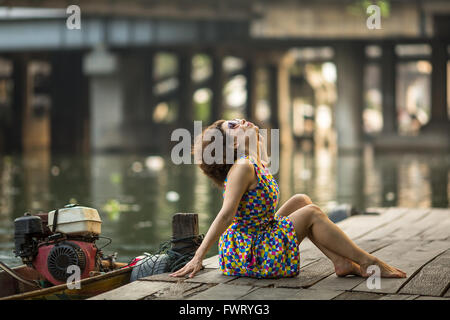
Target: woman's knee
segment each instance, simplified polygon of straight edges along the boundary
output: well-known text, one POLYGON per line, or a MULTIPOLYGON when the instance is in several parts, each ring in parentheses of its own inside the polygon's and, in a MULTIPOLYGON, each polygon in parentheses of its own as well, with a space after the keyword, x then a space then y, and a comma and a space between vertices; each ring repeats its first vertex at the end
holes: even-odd
POLYGON ((321 218, 327 217, 326 216, 320 208, 320 207, 316 205, 311 203, 304 206, 300 209, 297 210, 290 215, 289 216, 292 220, 297 221, 301 221, 305 224, 310 225, 318 219, 323 219, 321 218))
POLYGON ((316 220, 317 219, 322 219, 327 217, 327 215, 322 211, 320 207, 315 204, 312 204, 312 203, 305 206, 305 210, 310 217, 312 221, 316 220))
POLYGON ((300 208, 310 204, 312 204, 312 199, 311 201, 310 197, 305 194, 295 194, 295 195, 291 197, 292 201, 296 202, 300 208))

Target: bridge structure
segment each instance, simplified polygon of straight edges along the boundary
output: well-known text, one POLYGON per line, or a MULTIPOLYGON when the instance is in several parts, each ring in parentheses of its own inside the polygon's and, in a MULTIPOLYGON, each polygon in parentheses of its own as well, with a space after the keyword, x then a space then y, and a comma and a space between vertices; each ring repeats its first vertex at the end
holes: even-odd
POLYGON ((245 117, 269 128, 280 128, 282 149, 295 143, 293 132, 292 97, 296 89, 291 70, 298 63, 330 61, 335 64, 337 97, 333 107, 333 126, 336 131, 338 150, 344 152, 361 152, 366 137, 363 131, 364 77, 367 63, 379 65, 383 130, 370 138, 377 149, 425 149, 450 150, 448 82, 450 31, 450 2, 437 0, 417 1, 390 0, 382 2, 381 29, 371 29, 367 22, 370 17, 363 1, 329 0, 297 2, 285 0, 274 2, 268 1, 164 0, 120 1, 102 0, 92 1, 18 0, 1 2, 0 17, 0 86, 4 94, 0 98, 0 129, 2 133, 0 150, 15 151, 48 148, 57 151, 73 151, 77 152, 151 149, 170 140, 171 130, 181 127, 193 129, 193 121, 197 119, 192 97, 198 88, 208 88, 212 94, 206 121, 211 122, 224 116, 224 85, 230 78, 239 75, 245 78, 246 100, 243 108, 245 117), (417 136, 401 136, 398 131, 397 66, 401 61, 427 61, 431 64, 430 119, 417 136), (258 121, 256 116, 261 69, 265 70, 270 114, 265 121, 258 121), (167 123, 154 121, 155 108, 162 101, 176 101, 175 120, 167 123), (171 73, 158 72, 157 58, 162 52, 170 53, 176 61, 176 69, 171 73), (195 78, 193 60, 200 53, 209 59, 211 73, 195 78), (78 5, 81 11, 81 29, 68 29, 67 19, 72 15, 65 10, 70 5, 78 5), (233 69, 226 68, 226 57, 237 57, 243 62, 233 69), (422 49, 410 55, 403 55, 402 51, 415 46, 422 49), (301 50, 306 48, 316 53, 310 57, 301 50))

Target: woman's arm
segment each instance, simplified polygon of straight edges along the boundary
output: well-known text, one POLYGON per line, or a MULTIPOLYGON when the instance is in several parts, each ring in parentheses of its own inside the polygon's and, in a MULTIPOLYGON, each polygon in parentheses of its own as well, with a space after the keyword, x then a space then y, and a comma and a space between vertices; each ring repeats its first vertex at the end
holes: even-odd
POLYGON ((247 159, 241 159, 238 163, 231 168, 228 176, 227 185, 224 195, 224 199, 222 207, 214 220, 201 244, 197 250, 192 260, 181 269, 169 275, 172 276, 183 276, 189 273, 192 278, 202 267, 202 261, 213 244, 218 241, 220 237, 232 222, 240 202, 243 195, 256 178, 253 166, 247 159))

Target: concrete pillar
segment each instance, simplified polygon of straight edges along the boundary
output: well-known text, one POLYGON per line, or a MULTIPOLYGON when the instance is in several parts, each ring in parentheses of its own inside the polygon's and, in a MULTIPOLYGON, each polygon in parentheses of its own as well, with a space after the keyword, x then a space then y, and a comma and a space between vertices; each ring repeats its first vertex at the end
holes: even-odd
POLYGON ((390 161, 380 161, 380 180, 382 181, 381 190, 381 207, 390 207, 398 205, 399 189, 398 172, 398 167, 397 163, 390 161))
POLYGON ((431 116, 430 123, 438 123, 443 122, 448 124, 447 92, 447 63, 448 57, 447 50, 447 46, 445 42, 436 40, 432 44, 432 52, 431 61, 432 65, 431 82, 431 116))
POLYGON ((12 114, 12 128, 10 145, 9 149, 14 152, 21 152, 23 149, 23 136, 22 132, 23 128, 23 118, 25 106, 28 100, 27 97, 27 86, 30 84, 27 82, 28 66, 28 58, 22 55, 18 55, 13 58, 13 76, 12 74, 14 90, 13 91, 12 114))
POLYGON ((189 130, 193 128, 194 113, 193 106, 193 92, 192 69, 192 52, 184 52, 179 55, 179 71, 178 75, 179 79, 179 91, 178 120, 180 126, 189 130))
POLYGON ((223 58, 223 54, 216 52, 212 53, 212 70, 211 89, 213 94, 212 99, 212 105, 211 116, 210 123, 223 118, 223 93, 224 81, 223 58))
POLYGON ((268 67, 269 79, 269 92, 270 114, 270 122, 271 128, 280 128, 279 118, 278 101, 279 97, 278 88, 278 66, 274 64, 270 64, 268 67))
POLYGON ((123 124, 124 102, 123 81, 119 71, 119 61, 118 56, 111 53, 102 48, 99 48, 84 57, 84 71, 89 77, 89 97, 90 119, 90 142, 91 150, 95 152, 100 151, 112 151, 122 149, 124 145, 123 124))
POLYGON ((124 135, 128 149, 133 150, 140 150, 149 149, 155 140, 148 138, 152 136, 153 123, 152 116, 155 101, 153 91, 153 52, 135 53, 132 52, 121 55, 121 68, 120 73, 123 80, 123 90, 125 105, 123 117, 124 135))
POLYGON ((23 123, 22 130, 23 152, 31 152, 37 150, 45 150, 49 151, 50 147, 50 113, 47 105, 37 105, 33 98, 35 95, 35 78, 40 70, 39 71, 36 63, 32 69, 32 64, 28 63, 26 67, 23 91, 23 118, 22 116, 23 123))
POLYGON ((334 115, 337 134, 337 141, 338 151, 343 152, 360 152, 362 148, 363 142, 362 110, 363 108, 363 94, 364 46, 358 43, 351 42, 338 44, 336 48, 337 82, 338 100, 336 104, 334 115))
POLYGON ((449 182, 449 177, 447 173, 449 172, 450 166, 442 160, 439 160, 435 162, 430 162, 429 168, 429 172, 431 192, 431 201, 430 206, 435 207, 448 208, 449 206, 448 190, 449 182))
POLYGON ((256 118, 256 108, 257 98, 256 91, 257 81, 256 70, 257 66, 251 61, 247 61, 247 64, 245 68, 246 86, 246 91, 247 95, 245 116, 247 120, 254 122, 256 118))
POLYGON ((383 126, 383 134, 397 134, 398 126, 396 104, 396 62, 395 45, 390 42, 385 42, 382 47, 381 68, 381 80, 382 102, 383 126))
POLYGON ((51 145, 52 151, 57 152, 86 153, 89 149, 89 118, 88 79, 83 73, 83 55, 77 52, 59 52, 53 54, 51 61, 52 65, 51 80, 51 95, 52 99, 51 116, 51 145))
POLYGON ((365 210, 364 189, 365 179, 363 158, 362 154, 352 153, 340 153, 337 157, 337 161, 336 168, 337 172, 336 201, 339 203, 345 203, 353 205, 359 211, 365 210))
POLYGON ((291 54, 276 54, 270 59, 272 60, 271 71, 270 97, 271 101, 271 122, 272 128, 280 130, 280 149, 287 148, 293 148, 293 140, 291 111, 290 86, 290 68, 295 60, 291 54))
POLYGON ((438 149, 445 149, 450 150, 450 122, 448 117, 447 94, 447 59, 448 61, 447 47, 446 43, 441 40, 437 39, 432 42, 432 50, 431 61, 432 65, 431 82, 431 116, 429 121, 426 125, 422 127, 420 132, 422 137, 427 137, 432 141, 427 145, 436 145, 438 149))

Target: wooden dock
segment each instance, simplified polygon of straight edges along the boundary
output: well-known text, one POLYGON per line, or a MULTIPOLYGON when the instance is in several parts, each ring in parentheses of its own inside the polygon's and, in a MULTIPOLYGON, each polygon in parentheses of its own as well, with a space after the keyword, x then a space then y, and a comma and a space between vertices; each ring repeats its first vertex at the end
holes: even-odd
POLYGON ((294 278, 270 279, 258 279, 223 275, 218 268, 218 256, 204 260, 204 269, 191 279, 170 278, 167 273, 146 277, 116 289, 91 298, 97 300, 129 300, 152 299, 203 300, 340 300, 364 299, 401 300, 450 299, 450 209, 373 208, 370 215, 357 215, 337 223, 360 247, 407 273, 408 277, 403 279, 389 279, 381 278, 380 289, 370 289, 365 278, 353 276, 342 278, 336 276, 332 263, 306 238, 300 246, 301 264, 300 274, 294 278))

